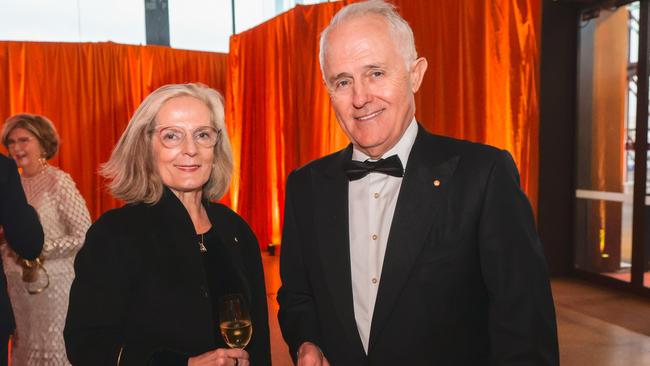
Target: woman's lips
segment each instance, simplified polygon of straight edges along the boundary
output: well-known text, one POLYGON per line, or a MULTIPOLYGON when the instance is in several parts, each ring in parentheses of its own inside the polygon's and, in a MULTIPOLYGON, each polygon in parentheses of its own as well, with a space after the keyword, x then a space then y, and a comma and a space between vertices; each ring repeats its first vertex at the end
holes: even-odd
POLYGON ((186 172, 192 172, 197 170, 202 166, 198 165, 176 165, 175 167, 180 170, 186 172))

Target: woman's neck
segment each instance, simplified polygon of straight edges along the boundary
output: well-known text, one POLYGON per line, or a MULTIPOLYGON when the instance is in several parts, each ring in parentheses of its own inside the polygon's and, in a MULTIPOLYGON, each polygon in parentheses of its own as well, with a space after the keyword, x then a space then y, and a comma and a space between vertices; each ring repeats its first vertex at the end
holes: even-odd
POLYGON ((209 230, 211 225, 205 209, 202 204, 202 191, 194 192, 184 192, 171 189, 172 191, 179 199, 188 212, 197 233, 203 233, 209 230))
POLYGON ((38 162, 29 165, 22 168, 23 169, 22 174, 25 178, 30 178, 35 176, 42 172, 46 167, 46 165, 41 163, 40 161, 36 161, 38 162))

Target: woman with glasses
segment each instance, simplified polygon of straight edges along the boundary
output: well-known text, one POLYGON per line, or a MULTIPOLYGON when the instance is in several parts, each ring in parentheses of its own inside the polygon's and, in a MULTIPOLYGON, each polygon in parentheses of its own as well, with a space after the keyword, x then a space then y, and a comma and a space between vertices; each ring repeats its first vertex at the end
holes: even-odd
POLYGON ((228 188, 233 166, 231 148, 225 126, 223 101, 218 92, 200 84, 164 85, 147 97, 135 113, 107 163, 101 169, 102 175, 110 180, 109 187, 114 196, 126 202, 126 206, 105 213, 89 228, 85 243, 75 262, 76 277, 72 286, 70 302, 64 335, 69 359, 75 365, 271 365, 266 296, 260 251, 256 238, 244 220, 225 206, 214 202, 222 197, 228 188), (240 293, 250 309, 253 333, 246 349, 228 349, 220 335, 218 307, 219 298, 230 293, 240 293))
POLYGON ((11 117, 4 123, 1 135, 2 142, 22 172, 20 179, 28 201, 37 210, 44 232, 44 244, 41 256, 34 260, 23 259, 6 245, 1 245, 0 250, 7 279, 8 291, 16 322, 16 327, 12 341, 12 365, 68 365, 62 333, 67 310, 70 287, 74 276, 73 263, 75 255, 82 245, 86 231, 90 225, 90 216, 84 200, 69 175, 58 168, 47 163, 58 151, 59 139, 52 122, 44 116, 29 114, 19 114, 11 117))

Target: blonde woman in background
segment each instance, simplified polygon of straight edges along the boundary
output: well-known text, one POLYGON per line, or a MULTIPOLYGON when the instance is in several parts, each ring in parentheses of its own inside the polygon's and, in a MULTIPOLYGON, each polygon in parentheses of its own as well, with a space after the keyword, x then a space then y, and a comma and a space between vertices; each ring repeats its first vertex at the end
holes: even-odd
POLYGON ((19 114, 9 118, 3 126, 1 136, 2 142, 18 167, 22 169, 21 182, 28 201, 38 212, 45 236, 42 255, 35 261, 28 261, 21 258, 4 243, 0 244, 4 268, 7 278, 8 291, 16 319, 16 329, 13 339, 12 366, 35 365, 68 365, 62 333, 67 312, 69 292, 74 275, 73 260, 83 243, 86 231, 91 223, 87 206, 68 173, 46 163, 58 152, 59 139, 53 124, 46 117, 30 114, 19 114))

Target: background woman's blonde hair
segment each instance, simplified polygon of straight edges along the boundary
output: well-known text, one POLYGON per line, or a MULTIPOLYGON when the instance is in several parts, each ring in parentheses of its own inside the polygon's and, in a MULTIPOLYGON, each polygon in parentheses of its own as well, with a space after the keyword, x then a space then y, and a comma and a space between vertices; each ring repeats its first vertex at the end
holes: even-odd
POLYGON ((155 166, 152 145, 153 131, 156 125, 156 115, 166 101, 176 97, 188 96, 193 97, 204 102, 210 111, 211 123, 220 133, 220 138, 213 149, 214 159, 211 174, 203 189, 203 197, 212 200, 218 200, 224 195, 228 188, 232 174, 233 164, 232 151, 224 120, 224 108, 223 97, 217 91, 202 84, 191 83, 189 84, 171 84, 160 87, 148 96, 137 109, 113 151, 110 158, 100 169, 100 174, 109 180, 108 187, 114 197, 130 203, 142 202, 152 204, 158 202, 162 195, 164 186, 155 166))
POLYGON ((53 123, 47 117, 34 114, 22 113, 9 117, 4 124, 2 129, 1 138, 3 145, 8 149, 8 143, 9 135, 14 129, 19 128, 25 129, 34 135, 42 148, 44 153, 43 157, 47 160, 51 159, 58 152, 59 142, 59 137, 53 123))

